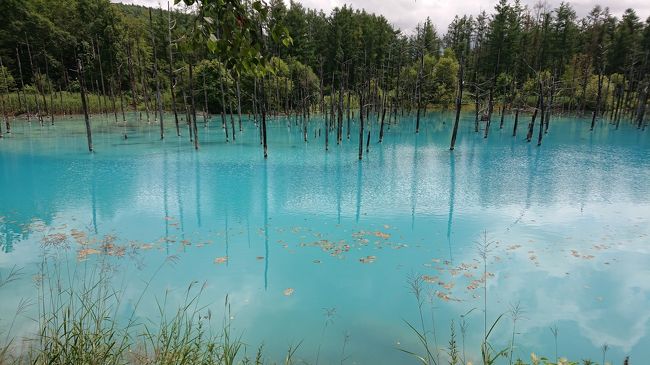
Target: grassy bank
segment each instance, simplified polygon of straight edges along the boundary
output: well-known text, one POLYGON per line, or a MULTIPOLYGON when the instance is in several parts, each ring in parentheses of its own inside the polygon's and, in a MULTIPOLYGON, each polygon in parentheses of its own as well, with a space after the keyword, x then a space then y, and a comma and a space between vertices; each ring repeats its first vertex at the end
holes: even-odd
MULTIPOLYGON (((18 116, 26 114, 36 115, 40 107, 41 115, 60 115, 83 114, 83 110, 80 93, 63 91, 45 95, 44 98, 37 93, 14 93, 4 94, 6 111, 8 115, 14 116, 18 116)), ((112 114, 115 110, 120 116, 122 107, 123 106, 125 112, 133 111, 132 100, 129 95, 123 95, 121 104, 119 96, 115 96, 114 99, 109 96, 90 93, 87 96, 89 113, 93 114, 106 113, 112 114)), ((138 100, 137 105, 137 110, 144 112, 148 109, 154 114, 155 100, 148 101, 146 106, 143 100, 138 100)), ((162 97, 165 110, 171 110, 171 97, 169 93, 163 93, 162 97)), ((178 106, 180 111, 182 106, 178 106)))

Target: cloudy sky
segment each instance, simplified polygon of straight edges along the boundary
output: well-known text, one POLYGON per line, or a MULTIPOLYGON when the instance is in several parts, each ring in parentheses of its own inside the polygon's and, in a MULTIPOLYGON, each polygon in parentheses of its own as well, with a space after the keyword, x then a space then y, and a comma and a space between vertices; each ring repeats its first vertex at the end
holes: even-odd
MULTIPOLYGON (((345 4, 349 4, 356 8, 362 8, 368 11, 384 15, 388 20, 401 29, 408 32, 414 28, 416 23, 429 16, 438 29, 439 33, 444 33, 449 23, 456 14, 467 14, 474 15, 483 10, 490 12, 496 4, 497 0, 296 0, 305 6, 311 8, 321 9, 328 12, 335 7, 339 7, 345 4)), ((641 19, 645 20, 650 14, 650 0, 602 0, 598 2, 591 0, 575 0, 570 1, 579 16, 583 16, 597 4, 609 7, 613 14, 620 16, 626 8, 634 8, 641 19)), ((110 0, 126 3, 133 3, 157 7, 160 2, 166 7, 167 0, 110 0)), ((540 0, 520 0, 531 8, 540 0)), ((548 5, 553 8, 560 4, 561 0, 547 0, 548 5)))

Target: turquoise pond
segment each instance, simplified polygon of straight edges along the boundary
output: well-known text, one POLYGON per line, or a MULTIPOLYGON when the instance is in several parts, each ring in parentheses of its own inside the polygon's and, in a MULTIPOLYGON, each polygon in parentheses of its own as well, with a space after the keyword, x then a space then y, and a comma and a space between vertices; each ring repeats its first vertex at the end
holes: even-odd
MULTIPOLYGON (((88 153, 82 119, 75 116, 44 127, 20 120, 13 123, 12 134, 0 140, 0 273, 6 276, 13 266, 22 268, 22 278, 0 289, 0 333, 7 329, 22 298, 37 298, 34 278, 39 272, 48 235, 64 233, 68 245, 59 256, 68 267, 83 266, 83 271, 103 260, 94 250, 107 236, 126 253, 109 256, 123 298, 119 315, 156 321, 156 301, 169 292, 168 304, 180 303, 190 282, 207 283, 201 298, 221 326, 225 296, 229 298, 233 330, 249 345, 249 353, 263 343, 267 359, 281 361, 289 346, 302 342, 295 356, 310 363, 374 364, 416 363, 400 349, 422 352, 405 321, 419 323, 418 305, 408 286, 409 277, 424 275, 425 322, 435 316, 435 334, 427 324, 429 341, 445 348, 453 319, 461 345, 460 316, 467 312, 466 359, 478 364, 484 324, 482 270, 478 245, 485 231, 492 244, 487 263, 487 316, 490 323, 505 312, 490 338, 496 349, 508 347, 512 334, 511 306, 519 303, 523 311, 516 325, 515 358, 529 359, 530 351, 555 357, 555 340, 550 328, 558 326, 558 355, 575 359, 590 358, 601 362, 601 345, 608 344, 607 358, 618 365, 627 354, 633 359, 650 359, 650 133, 622 122, 619 131, 603 120, 590 132, 588 119, 554 118, 541 147, 524 141, 526 117, 517 137, 512 138, 512 118, 507 116, 503 130, 494 122, 488 139, 473 131, 472 115, 462 118, 456 151, 448 151, 452 114, 429 113, 416 136, 412 117, 388 128, 382 144, 377 143, 377 125, 373 126, 369 153, 358 161, 358 126, 353 123, 351 138, 338 147, 332 133, 329 152, 324 151, 324 133, 315 131, 324 123, 311 119, 306 143, 299 128, 283 119, 269 121, 269 158, 264 160, 257 127, 246 119, 235 142, 226 143, 219 118, 199 127, 201 148, 197 153, 189 143, 185 127, 178 138, 168 117, 166 139, 160 142, 158 125, 130 123, 127 141, 111 118, 93 117, 95 153, 88 153), (177 255, 175 263, 164 264, 169 255, 177 255), (143 300, 135 305, 149 281, 143 300)), ((30 337, 36 326, 28 312, 19 316, 11 334, 30 337)))

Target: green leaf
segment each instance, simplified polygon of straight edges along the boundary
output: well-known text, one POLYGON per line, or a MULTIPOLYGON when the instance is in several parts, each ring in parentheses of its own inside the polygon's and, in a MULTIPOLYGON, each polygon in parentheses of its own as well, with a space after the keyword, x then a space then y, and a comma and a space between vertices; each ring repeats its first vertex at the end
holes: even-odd
POLYGON ((291 37, 286 38, 286 36, 282 41, 282 42, 285 47, 289 47, 289 46, 293 45, 293 41, 291 37))

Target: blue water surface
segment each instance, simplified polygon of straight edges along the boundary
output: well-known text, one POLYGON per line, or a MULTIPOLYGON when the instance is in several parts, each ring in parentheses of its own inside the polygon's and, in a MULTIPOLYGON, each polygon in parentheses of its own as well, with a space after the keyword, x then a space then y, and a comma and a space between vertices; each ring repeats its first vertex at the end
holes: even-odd
MULTIPOLYGON (((403 349, 424 354, 407 322, 420 326, 418 303, 408 282, 422 277, 424 322, 431 347, 447 348, 452 320, 459 346, 463 343, 466 360, 479 363, 486 304, 488 326, 504 312, 490 339, 496 349, 509 347, 513 332, 512 307, 521 307, 516 320, 514 358, 529 359, 531 351, 555 358, 555 339, 550 329, 557 327, 558 357, 602 359, 601 345, 608 344, 607 358, 619 364, 625 355, 641 360, 650 357, 650 136, 623 122, 618 130, 603 120, 590 132, 588 119, 554 117, 541 145, 526 143, 524 129, 530 117, 522 117, 517 137, 512 136, 512 117, 506 117, 503 130, 493 123, 488 139, 475 132, 471 114, 462 117, 456 150, 448 151, 452 113, 429 112, 416 135, 412 116, 386 128, 383 143, 378 143, 378 127, 373 118, 369 151, 358 161, 358 124, 353 121, 349 140, 345 124, 340 146, 331 132, 327 153, 323 120, 311 118, 305 143, 299 121, 270 118, 268 134, 269 156, 265 161, 256 126, 246 117, 234 140, 227 142, 218 116, 199 126, 200 150, 192 148, 185 125, 179 138, 168 115, 165 140, 160 140, 159 126, 136 121, 123 128, 110 117, 96 116, 92 119, 95 153, 88 153, 82 118, 56 118, 54 126, 14 121, 11 134, 0 140, 0 271, 4 276, 14 267, 23 268, 21 279, 0 289, 0 328, 7 328, 21 299, 38 297, 36 280, 51 234, 66 234, 66 267, 93 265, 101 259, 94 249, 107 242, 124 250, 111 254, 115 280, 124 298, 118 315, 156 321, 156 300, 168 295, 168 306, 180 305, 191 282, 206 283, 201 298, 220 327, 227 295, 233 331, 247 342, 249 355, 262 343, 268 360, 281 361, 290 345, 300 345, 295 356, 310 363, 383 364, 416 363, 403 349), (480 245, 489 243, 485 277, 480 245)), ((20 316, 11 331, 17 336, 29 336, 36 326, 27 314, 20 316)))

